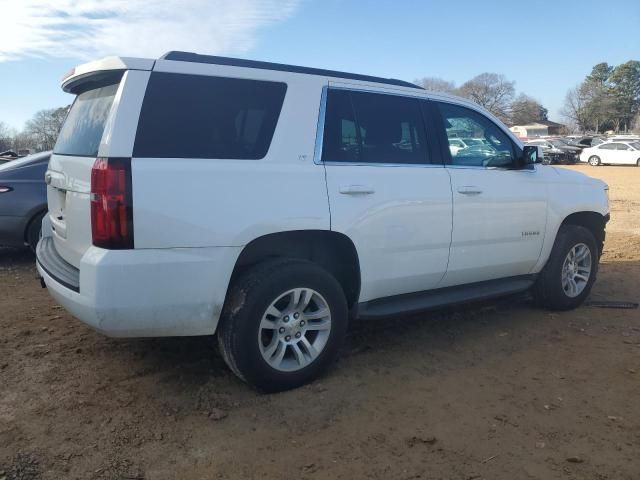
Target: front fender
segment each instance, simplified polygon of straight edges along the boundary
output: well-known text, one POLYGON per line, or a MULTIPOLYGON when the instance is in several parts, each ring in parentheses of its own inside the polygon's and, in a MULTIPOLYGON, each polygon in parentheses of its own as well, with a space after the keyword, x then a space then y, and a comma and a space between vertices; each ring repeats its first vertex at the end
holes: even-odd
POLYGON ((600 215, 604 223, 609 214, 608 187, 605 182, 569 170, 553 168, 556 172, 556 178, 549 182, 548 196, 548 211, 545 237, 539 260, 530 273, 537 273, 544 267, 551 253, 558 231, 565 220, 572 215, 580 213, 590 213, 600 215))

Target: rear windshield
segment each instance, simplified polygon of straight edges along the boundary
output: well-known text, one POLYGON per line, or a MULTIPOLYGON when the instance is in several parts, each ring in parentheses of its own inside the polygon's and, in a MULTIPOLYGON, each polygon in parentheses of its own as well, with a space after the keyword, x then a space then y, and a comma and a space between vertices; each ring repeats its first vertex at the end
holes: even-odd
POLYGON ((54 150, 55 154, 82 156, 97 156, 99 147, 109 112, 119 84, 121 75, 87 83, 84 89, 79 92, 69 112, 58 137, 54 150))
POLYGON ((149 80, 140 116, 134 149, 134 157, 175 158, 256 159, 263 158, 268 151, 283 103, 287 87, 285 83, 194 75, 154 72, 149 80))

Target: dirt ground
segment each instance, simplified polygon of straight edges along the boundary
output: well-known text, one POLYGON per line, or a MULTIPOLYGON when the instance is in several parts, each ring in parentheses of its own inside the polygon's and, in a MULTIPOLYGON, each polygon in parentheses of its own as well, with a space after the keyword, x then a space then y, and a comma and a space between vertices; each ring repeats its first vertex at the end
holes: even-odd
MULTIPOLYGON (((276 395, 259 395, 234 378, 215 351, 213 338, 113 340, 93 332, 58 307, 36 281, 33 256, 25 252, 0 249, 0 480, 29 479, 358 479, 639 479, 640 471, 640 311, 583 307, 573 312, 555 313, 534 309, 527 299, 512 299, 415 317, 353 324, 340 361, 324 378, 307 387, 276 395)), ((606 180, 611 185, 612 217, 593 299, 640 301, 640 167, 571 167, 606 180)))

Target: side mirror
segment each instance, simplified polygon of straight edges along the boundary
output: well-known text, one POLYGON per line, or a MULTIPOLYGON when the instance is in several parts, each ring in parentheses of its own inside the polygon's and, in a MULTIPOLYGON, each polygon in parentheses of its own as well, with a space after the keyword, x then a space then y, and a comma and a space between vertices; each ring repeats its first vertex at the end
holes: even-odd
POLYGON ((544 153, 543 152, 543 148, 540 146, 536 146, 526 145, 523 149, 523 164, 527 165, 541 163, 543 162, 544 153))

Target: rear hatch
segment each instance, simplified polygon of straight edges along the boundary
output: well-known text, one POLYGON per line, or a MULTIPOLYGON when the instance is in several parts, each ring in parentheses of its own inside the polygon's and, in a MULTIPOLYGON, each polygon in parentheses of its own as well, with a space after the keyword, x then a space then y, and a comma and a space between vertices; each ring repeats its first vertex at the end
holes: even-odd
POLYGON ((90 194, 91 174, 119 86, 123 75, 123 70, 118 72, 99 72, 87 78, 72 90, 77 95, 60 132, 49 163, 49 168, 46 174, 49 215, 53 231, 53 239, 55 248, 61 257, 75 267, 79 268, 81 258, 92 243, 90 208, 90 194))

